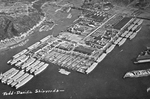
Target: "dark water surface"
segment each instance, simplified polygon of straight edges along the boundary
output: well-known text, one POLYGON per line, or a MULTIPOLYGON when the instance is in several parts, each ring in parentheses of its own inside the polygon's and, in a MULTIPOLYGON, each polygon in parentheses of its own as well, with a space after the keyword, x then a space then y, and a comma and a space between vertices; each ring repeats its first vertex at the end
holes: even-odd
MULTIPOLYGON (((127 40, 125 44, 123 46, 119 47, 115 47, 115 49, 109 54, 106 57, 96 68, 95 70, 88 75, 81 74, 76 72, 70 72, 72 73, 68 76, 62 75, 58 72, 58 66, 51 64, 50 65, 46 70, 39 75, 35 77, 25 85, 19 89, 17 90, 1 83, 0 84, 0 99, 69 99, 67 98, 74 99, 150 99, 150 93, 146 92, 147 87, 150 87, 150 77, 139 78, 133 79, 127 78, 129 79, 122 79, 123 75, 128 71, 136 69, 143 69, 150 68, 150 64, 144 64, 136 65, 132 62, 135 57, 149 45, 150 45, 150 32, 148 28, 149 27, 143 26, 142 30, 141 30, 135 38, 131 41, 127 40), (14 91, 14 92, 19 91, 26 91, 28 90, 33 92, 32 94, 24 95, 15 95, 5 96, 1 93, 5 92, 14 91), (44 93, 34 93, 35 89, 42 90, 52 90, 56 89, 60 90, 64 90, 64 92, 44 93)), ((25 48, 46 36, 46 35, 51 34, 58 33, 66 26, 71 23, 73 19, 71 20, 65 20, 51 31, 47 32, 35 33, 30 36, 30 40, 27 44, 22 47, 19 47, 0 54, 0 72, 2 72, 6 71, 12 67, 12 66, 7 65, 6 62, 15 54, 19 52, 25 48)))

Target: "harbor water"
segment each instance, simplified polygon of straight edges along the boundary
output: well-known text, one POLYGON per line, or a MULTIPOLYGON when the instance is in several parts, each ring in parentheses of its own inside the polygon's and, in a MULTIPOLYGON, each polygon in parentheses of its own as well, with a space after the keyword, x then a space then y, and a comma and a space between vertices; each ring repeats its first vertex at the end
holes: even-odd
MULTIPOLYGON (((149 99, 150 97, 150 93, 147 93, 146 89, 150 86, 150 81, 149 77, 139 78, 133 79, 131 78, 123 79, 124 74, 129 71, 133 70, 144 69, 150 68, 150 63, 144 64, 139 64, 137 65, 133 64, 133 61, 140 52, 146 49, 146 46, 150 46, 150 35, 149 28, 145 25, 143 23, 143 27, 141 30, 134 39, 130 40, 127 40, 121 47, 117 46, 115 48, 112 52, 108 54, 104 60, 100 63, 98 65, 91 73, 87 75, 79 73, 72 71, 70 75, 66 76, 59 73, 59 66, 52 64, 50 64, 48 68, 43 72, 35 77, 25 85, 22 87, 16 90, 16 89, 1 83, 0 84, 0 99, 56 99, 149 99), (13 92, 13 94, 11 95, 7 95, 3 94, 6 92, 9 93, 13 92), (47 90, 49 92, 43 92, 47 90)), ((67 26, 71 24, 76 17, 72 18, 67 20, 62 20, 62 21, 59 25, 55 26, 53 30, 46 32, 37 32, 30 35, 28 43, 21 47, 18 47, 14 49, 5 51, 0 53, 0 72, 2 72, 6 71, 11 68, 13 67, 9 65, 7 65, 7 61, 12 58, 12 56, 19 52, 48 35, 51 34, 57 35, 59 32, 67 26)))

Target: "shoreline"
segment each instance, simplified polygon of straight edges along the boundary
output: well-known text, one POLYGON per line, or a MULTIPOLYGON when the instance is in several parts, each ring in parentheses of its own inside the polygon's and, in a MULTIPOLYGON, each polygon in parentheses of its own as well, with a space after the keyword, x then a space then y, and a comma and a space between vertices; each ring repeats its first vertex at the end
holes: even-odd
MULTIPOLYGON (((12 38, 8 39, 8 38, 4 40, 1 40, 0 43, 0 51, 6 51, 4 50, 9 49, 12 47, 10 46, 15 46, 16 44, 19 45, 21 42, 22 44, 24 40, 26 40, 29 35, 33 33, 35 29, 39 27, 46 19, 46 17, 45 17, 41 18, 41 19, 38 23, 25 33, 23 33, 19 36, 18 37, 16 36, 12 38)), ((20 46, 16 46, 18 47, 20 46)))

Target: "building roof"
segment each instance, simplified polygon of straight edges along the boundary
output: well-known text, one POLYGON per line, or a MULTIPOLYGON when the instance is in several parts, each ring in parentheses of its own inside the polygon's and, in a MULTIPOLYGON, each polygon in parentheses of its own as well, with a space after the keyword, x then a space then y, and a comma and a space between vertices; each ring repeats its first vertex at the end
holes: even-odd
POLYGON ((124 18, 115 25, 114 26, 113 28, 117 30, 121 30, 121 28, 129 22, 132 18, 130 17, 126 17, 124 18))

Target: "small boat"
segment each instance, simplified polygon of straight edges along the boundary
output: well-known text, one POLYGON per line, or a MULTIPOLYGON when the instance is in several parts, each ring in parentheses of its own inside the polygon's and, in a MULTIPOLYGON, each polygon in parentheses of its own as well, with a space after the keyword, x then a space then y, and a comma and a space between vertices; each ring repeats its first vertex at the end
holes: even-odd
POLYGON ((59 71, 61 74, 68 75, 70 74, 70 72, 65 70, 66 69, 60 69, 59 71))
POLYGON ((145 69, 147 70, 139 70, 131 71, 126 73, 123 78, 129 77, 132 78, 142 77, 149 76, 150 74, 150 69, 145 69))

